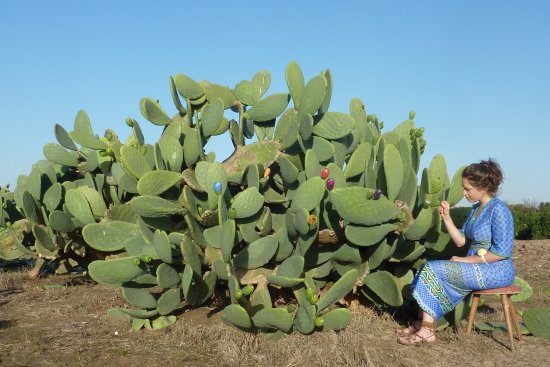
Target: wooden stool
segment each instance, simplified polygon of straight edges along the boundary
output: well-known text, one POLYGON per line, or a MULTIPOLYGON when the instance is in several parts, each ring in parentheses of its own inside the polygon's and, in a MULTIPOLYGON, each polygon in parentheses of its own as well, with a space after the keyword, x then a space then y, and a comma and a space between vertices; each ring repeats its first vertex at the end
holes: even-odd
POLYGON ((500 295, 503 307, 507 331, 508 337, 512 352, 515 352, 514 343, 514 338, 512 328, 512 322, 513 322, 519 341, 523 340, 519 322, 511 298, 512 295, 517 294, 521 292, 521 287, 516 285, 512 285, 507 287, 480 290, 472 292, 472 304, 468 319, 467 334, 470 334, 474 324, 477 313, 477 309, 480 297, 485 294, 493 294, 500 295))

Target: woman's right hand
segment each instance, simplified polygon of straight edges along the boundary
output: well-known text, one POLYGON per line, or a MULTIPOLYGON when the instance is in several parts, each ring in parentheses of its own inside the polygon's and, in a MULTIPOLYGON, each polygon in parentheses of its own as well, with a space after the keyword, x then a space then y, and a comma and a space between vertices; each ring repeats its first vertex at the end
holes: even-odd
POLYGON ((443 220, 451 218, 450 217, 450 204, 446 201, 441 201, 438 209, 441 216, 443 220))

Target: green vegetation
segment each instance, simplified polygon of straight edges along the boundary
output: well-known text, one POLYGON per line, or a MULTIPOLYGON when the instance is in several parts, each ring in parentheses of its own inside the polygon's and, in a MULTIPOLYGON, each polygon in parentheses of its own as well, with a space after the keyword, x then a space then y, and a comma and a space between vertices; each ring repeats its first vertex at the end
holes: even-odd
POLYGON ((515 222, 515 226, 516 238, 524 240, 537 239, 550 239, 550 203, 546 202, 547 203, 540 203, 537 207, 521 204, 510 205, 510 208, 513 214, 515 222))
POLYGON ((37 162, 28 176, 20 176, 14 192, 3 189, 0 217, 0 257, 11 260, 23 256, 38 256, 33 274, 37 276, 45 261, 55 265, 57 274, 84 268, 97 283, 122 288, 122 295, 131 308, 110 309, 108 315, 129 320, 132 329, 158 329, 174 324, 180 302, 199 307, 212 297, 217 286, 225 287, 232 301, 224 310, 223 322, 243 330, 280 334, 295 331, 308 334, 316 330, 340 330, 348 325, 352 317, 351 310, 338 307, 339 301, 351 292, 361 293, 373 304, 400 307, 408 296, 414 271, 429 258, 449 258, 455 251, 436 211, 441 199, 455 205, 461 198, 461 167, 450 180, 443 156, 437 154, 420 173, 420 158, 424 151, 423 128, 415 128, 414 113, 390 132, 381 132, 385 124, 373 114, 368 114, 360 99, 351 100, 349 114, 329 111, 333 81, 328 69, 306 82, 299 66, 292 61, 285 70, 289 92, 264 96, 271 83, 270 72, 261 71, 231 88, 205 81, 197 82, 181 73, 168 80, 176 112, 171 118, 157 100, 143 97, 139 105, 144 118, 163 129, 160 139, 152 144, 146 143, 138 122, 131 118, 125 119, 131 133, 124 141, 110 128, 101 137, 96 134, 85 111, 78 112, 71 132, 56 124, 54 131, 57 142, 44 145, 45 160, 37 162), (216 155, 203 149, 212 136, 227 134, 236 149, 224 162, 216 161, 216 155), (283 292, 286 304, 274 303, 271 294, 283 292), (224 116, 229 108, 238 116, 236 120, 224 116))

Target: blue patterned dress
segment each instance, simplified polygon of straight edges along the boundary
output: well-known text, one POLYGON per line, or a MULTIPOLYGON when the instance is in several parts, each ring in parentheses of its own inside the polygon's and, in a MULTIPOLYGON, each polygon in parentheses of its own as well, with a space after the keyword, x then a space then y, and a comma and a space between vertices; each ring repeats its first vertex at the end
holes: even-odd
POLYGON ((477 255, 477 251, 482 248, 505 259, 487 264, 483 263, 476 264, 441 260, 429 261, 420 268, 412 282, 413 296, 418 303, 421 309, 437 320, 442 316, 455 308, 471 291, 480 289, 504 287, 513 283, 515 276, 515 270, 511 259, 513 247, 514 233, 514 224, 512 214, 506 205, 496 197, 489 201, 475 219, 474 215, 480 203, 475 204, 461 231, 466 238, 466 246, 470 245, 466 256, 477 255))

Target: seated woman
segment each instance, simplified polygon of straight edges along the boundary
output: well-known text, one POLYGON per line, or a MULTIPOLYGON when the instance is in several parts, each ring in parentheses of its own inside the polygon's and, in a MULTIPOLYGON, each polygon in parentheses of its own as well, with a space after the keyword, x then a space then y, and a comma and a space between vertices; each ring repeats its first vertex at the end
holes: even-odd
POLYGON ((490 288, 506 287, 514 282, 515 270, 511 259, 514 239, 514 224, 512 215, 506 204, 497 198, 496 194, 503 177, 500 166, 491 159, 467 166, 462 173, 463 196, 471 203, 476 203, 460 231, 455 225, 450 215, 450 204, 443 200, 438 208, 448 233, 456 245, 461 247, 468 243, 469 247, 466 257, 453 256, 450 260, 441 260, 429 261, 419 269, 412 284, 413 295, 420 308, 419 319, 410 326, 397 331, 402 335, 397 342, 406 345, 412 345, 422 342, 435 342, 435 321, 456 307, 471 291, 490 288))

